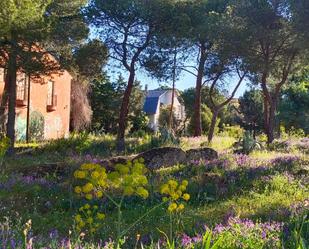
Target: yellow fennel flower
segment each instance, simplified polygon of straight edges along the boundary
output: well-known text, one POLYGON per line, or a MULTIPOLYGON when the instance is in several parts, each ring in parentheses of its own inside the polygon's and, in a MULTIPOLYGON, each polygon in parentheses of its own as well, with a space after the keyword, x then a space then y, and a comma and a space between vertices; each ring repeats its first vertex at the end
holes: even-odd
POLYGON ((76 215, 75 217, 75 221, 78 222, 82 221, 81 215, 76 215))
POLYGON ((182 211, 184 209, 184 205, 183 204, 179 204, 178 209, 177 207, 177 211, 182 211))
POLYGON ((190 195, 187 193, 186 193, 182 196, 185 201, 188 201, 190 199, 190 195))
POLYGON ((99 190, 99 191, 96 192, 96 196, 99 198, 101 198, 103 196, 103 192, 99 190))
POLYGON ((92 191, 94 187, 92 183, 87 183, 82 187, 82 191, 85 193, 88 193, 92 191))
POLYGON ((78 179, 82 179, 86 178, 87 175, 85 171, 79 170, 78 170, 74 172, 74 177, 78 179))
POLYGON ((76 186, 74 189, 75 193, 79 194, 83 191, 82 190, 80 186, 76 186))
POLYGON ((93 223, 93 219, 94 218, 90 217, 88 218, 87 219, 87 223, 92 224, 93 223))
POLYGON ((99 213, 97 213, 97 217, 99 220, 103 220, 105 218, 105 214, 97 212, 99 213))
POLYGON ((182 182, 182 186, 183 184, 186 188, 188 185, 188 181, 187 180, 183 180, 182 182))
POLYGON ((100 173, 98 171, 94 171, 91 173, 91 177, 94 179, 98 179, 100 177, 100 173))
POLYGON ((93 198, 92 194, 86 194, 85 197, 87 200, 92 200, 93 198))
POLYGON ((177 204, 174 202, 170 204, 168 208, 168 211, 171 212, 175 211, 177 208, 177 204))
POLYGON ((146 189, 142 187, 138 187, 136 193, 137 191, 137 194, 141 196, 141 197, 145 199, 148 198, 149 194, 147 190, 146 189))

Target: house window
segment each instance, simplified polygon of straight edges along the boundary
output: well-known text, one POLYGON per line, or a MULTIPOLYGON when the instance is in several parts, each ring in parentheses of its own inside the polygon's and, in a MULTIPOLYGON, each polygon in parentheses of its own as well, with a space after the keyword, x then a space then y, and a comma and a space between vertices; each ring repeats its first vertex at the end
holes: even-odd
POLYGON ((55 83, 52 81, 48 81, 47 88, 47 110, 50 111, 54 111, 56 110, 57 102, 57 97, 55 93, 55 83))
POLYGON ((28 80, 26 74, 22 73, 17 75, 16 84, 16 102, 18 106, 23 106, 27 105, 27 96, 28 80))

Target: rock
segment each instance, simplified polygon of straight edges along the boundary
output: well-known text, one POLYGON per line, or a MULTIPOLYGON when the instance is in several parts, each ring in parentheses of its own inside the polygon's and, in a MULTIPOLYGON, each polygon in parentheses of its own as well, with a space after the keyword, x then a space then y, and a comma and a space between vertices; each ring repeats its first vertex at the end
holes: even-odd
POLYGON ((213 160, 218 158, 218 153, 214 150, 210 148, 201 148, 197 149, 193 149, 186 151, 186 162, 189 163, 193 161, 206 161, 213 160))
POLYGON ((170 147, 164 147, 162 148, 157 148, 149 150, 140 154, 136 157, 133 159, 143 158, 145 161, 145 166, 152 170, 157 169, 164 167, 170 167, 179 164, 184 163, 186 160, 186 153, 182 149, 170 147))

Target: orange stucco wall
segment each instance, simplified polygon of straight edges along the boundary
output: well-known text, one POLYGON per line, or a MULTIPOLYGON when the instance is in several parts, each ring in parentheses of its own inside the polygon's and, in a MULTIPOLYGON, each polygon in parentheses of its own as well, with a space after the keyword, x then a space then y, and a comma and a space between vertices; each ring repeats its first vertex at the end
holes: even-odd
MULTIPOLYGON (((44 139, 54 139, 63 137, 67 137, 69 134, 70 112, 71 86, 72 76, 66 71, 60 72, 62 73, 52 75, 48 77, 44 77, 42 81, 38 82, 34 80, 31 80, 30 87, 30 113, 37 112, 41 114, 44 118, 44 139), (47 104, 48 86, 47 82, 51 79, 54 83, 54 92, 57 96, 57 105, 55 111, 47 111, 47 104)), ((25 130, 27 115, 27 106, 16 106, 16 124, 15 129, 18 130, 17 138, 22 139, 25 137, 25 130)), ((0 75, 0 96, 2 95, 4 86, 3 76, 0 75)))

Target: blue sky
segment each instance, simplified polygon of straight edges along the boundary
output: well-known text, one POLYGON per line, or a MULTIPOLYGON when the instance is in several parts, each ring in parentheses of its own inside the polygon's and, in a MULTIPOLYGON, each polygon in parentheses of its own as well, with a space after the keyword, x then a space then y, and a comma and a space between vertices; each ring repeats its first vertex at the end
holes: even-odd
MULTIPOLYGON (((156 79, 150 77, 142 70, 137 70, 136 75, 136 79, 140 81, 143 87, 147 84, 149 90, 155 89, 162 85, 167 85, 171 86, 172 82, 160 82, 156 79)), ((184 90, 188 88, 195 87, 196 80, 195 76, 191 74, 183 71, 179 78, 179 79, 176 83, 176 88, 180 90, 184 90)), ((116 79, 120 73, 126 80, 128 73, 122 69, 122 67, 111 61, 106 68, 109 75, 112 79, 116 79)), ((248 85, 248 81, 244 81, 234 96, 237 98, 243 95, 244 92, 249 89, 248 85)), ((229 94, 233 91, 235 86, 237 83, 239 78, 235 76, 235 77, 232 76, 224 81, 230 81, 229 88, 229 94)))
MULTIPOLYGON (((195 87, 195 82, 196 80, 194 76, 188 73, 183 73, 179 80, 177 81, 176 86, 177 89, 182 90, 192 87, 195 87)), ((141 82, 143 86, 148 85, 148 89, 153 89, 157 88, 161 84, 155 79, 153 79, 149 77, 144 73, 140 72, 138 72, 136 78, 141 82)), ((235 96, 237 98, 243 95, 244 92, 248 89, 247 82, 243 82, 235 96)), ((232 82, 229 90, 232 91, 238 80, 238 78, 231 77, 229 80, 232 82)), ((167 82, 166 86, 167 85, 170 84, 171 86, 171 82, 167 82)))

